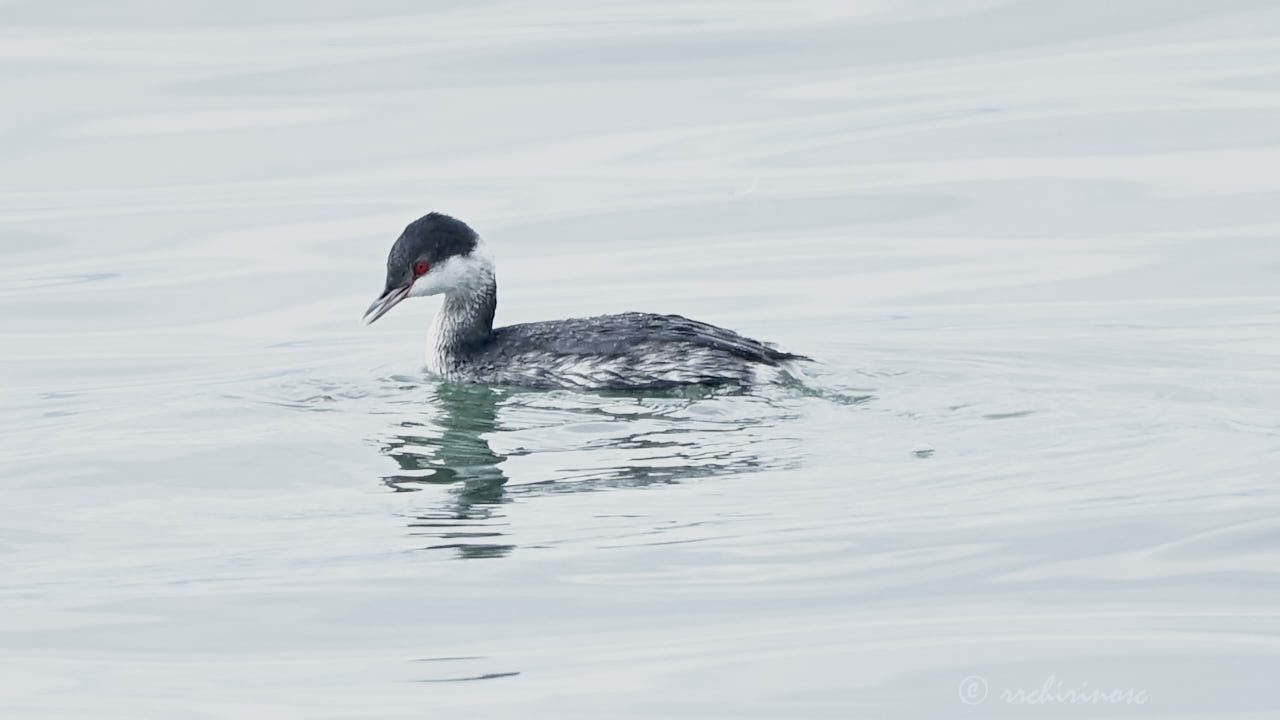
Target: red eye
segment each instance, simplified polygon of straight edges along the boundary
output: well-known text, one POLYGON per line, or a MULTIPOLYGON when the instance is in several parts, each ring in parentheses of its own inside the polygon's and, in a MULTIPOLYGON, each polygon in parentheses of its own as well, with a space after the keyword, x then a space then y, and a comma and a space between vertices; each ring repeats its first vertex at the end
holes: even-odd
POLYGON ((428 263, 421 261, 419 261, 414 264, 413 269, 415 276, 419 276, 424 274, 428 271, 429 267, 428 263))

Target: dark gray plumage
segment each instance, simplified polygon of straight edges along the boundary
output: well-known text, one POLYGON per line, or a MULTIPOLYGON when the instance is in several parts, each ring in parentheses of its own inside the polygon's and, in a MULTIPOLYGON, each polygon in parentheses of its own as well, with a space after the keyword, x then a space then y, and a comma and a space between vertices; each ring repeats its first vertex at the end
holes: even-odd
POLYGON ((490 382, 541 386, 588 385, 604 388, 668 388, 681 385, 751 385, 760 379, 760 368, 778 368, 783 362, 809 359, 779 350, 729 330, 679 316, 632 312, 621 314, 520 324, 494 329, 490 340, 472 349, 468 362, 474 372, 494 379, 490 382))
POLYGON ((662 389, 685 385, 751 385, 784 377, 784 364, 809 358, 782 351, 725 329, 679 316, 633 313, 520 324, 493 329, 492 325, 497 299, 493 263, 481 238, 461 221, 434 212, 408 225, 390 251, 384 292, 365 314, 370 323, 406 297, 444 293, 444 302, 431 327, 427 360, 431 371, 457 381, 547 388, 566 387, 589 389, 662 389))

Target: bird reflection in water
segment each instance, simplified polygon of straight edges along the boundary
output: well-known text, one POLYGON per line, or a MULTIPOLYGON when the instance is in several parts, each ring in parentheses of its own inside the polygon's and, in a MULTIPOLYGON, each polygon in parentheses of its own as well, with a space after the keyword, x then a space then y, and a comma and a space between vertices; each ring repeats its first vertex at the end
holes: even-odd
POLYGON ((461 558, 490 558, 508 555, 516 545, 498 541, 509 537, 503 505, 541 495, 680 482, 687 479, 755 471, 794 464, 785 458, 764 459, 755 450, 766 436, 777 441, 775 423, 790 416, 762 399, 763 417, 708 418, 684 413, 696 402, 724 400, 713 395, 659 398, 593 396, 566 401, 539 393, 496 389, 491 387, 443 382, 434 385, 419 417, 401 422, 383 441, 383 453, 395 461, 399 471, 381 479, 396 492, 415 492, 434 485, 449 486, 443 498, 427 511, 416 514, 410 524, 413 533, 441 540, 427 549, 454 549, 461 558), (522 478, 522 483, 510 483, 503 465, 510 457, 538 453, 538 449, 520 448, 500 455, 491 448, 490 439, 501 433, 538 443, 539 429, 573 423, 608 423, 562 457, 572 458, 573 467, 562 467, 550 478, 522 478), (499 410, 518 419, 498 423, 499 410), (625 452, 626 463, 618 463, 617 452, 625 452), (603 455, 611 461, 598 463, 603 455))
POLYGON ((418 515, 410 525, 414 533, 445 540, 427 549, 456 549, 461 557, 474 558, 501 557, 510 553, 514 546, 485 540, 505 535, 497 528, 503 525, 499 506, 509 501, 503 489, 507 479, 500 466, 507 458, 492 451, 486 436, 495 430, 499 392, 486 386, 440 383, 435 386, 432 401, 428 405, 435 415, 426 422, 403 421, 398 432, 385 441, 383 451, 399 465, 400 473, 383 477, 383 482, 397 492, 421 491, 423 485, 452 485, 447 500, 438 509, 418 515))

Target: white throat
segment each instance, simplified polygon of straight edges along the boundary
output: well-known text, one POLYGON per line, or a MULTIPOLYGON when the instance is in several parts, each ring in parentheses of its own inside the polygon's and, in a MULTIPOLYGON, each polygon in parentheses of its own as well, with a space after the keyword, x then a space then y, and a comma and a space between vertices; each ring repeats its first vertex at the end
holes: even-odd
POLYGON ((452 257, 432 269, 413 286, 410 296, 444 294, 444 299, 429 329, 426 357, 428 368, 436 374, 449 377, 465 362, 467 352, 483 344, 490 337, 497 300, 495 268, 492 256, 483 240, 477 240, 477 244, 469 255, 452 257))

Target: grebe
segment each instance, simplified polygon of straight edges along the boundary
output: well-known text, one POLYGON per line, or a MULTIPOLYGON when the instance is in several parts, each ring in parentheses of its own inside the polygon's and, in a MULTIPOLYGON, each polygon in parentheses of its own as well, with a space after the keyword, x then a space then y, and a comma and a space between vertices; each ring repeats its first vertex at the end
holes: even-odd
POLYGON ((687 385, 727 385, 748 386, 785 378, 785 363, 810 358, 785 352, 731 331, 676 315, 661 315, 638 312, 492 327, 497 301, 495 264, 483 240, 466 223, 435 211, 409 224, 389 251, 384 291, 365 313, 365 324, 372 323, 406 298, 443 294, 444 302, 435 317, 428 336, 427 365, 432 372, 447 379, 462 382, 542 388, 605 389, 664 389, 687 385))

